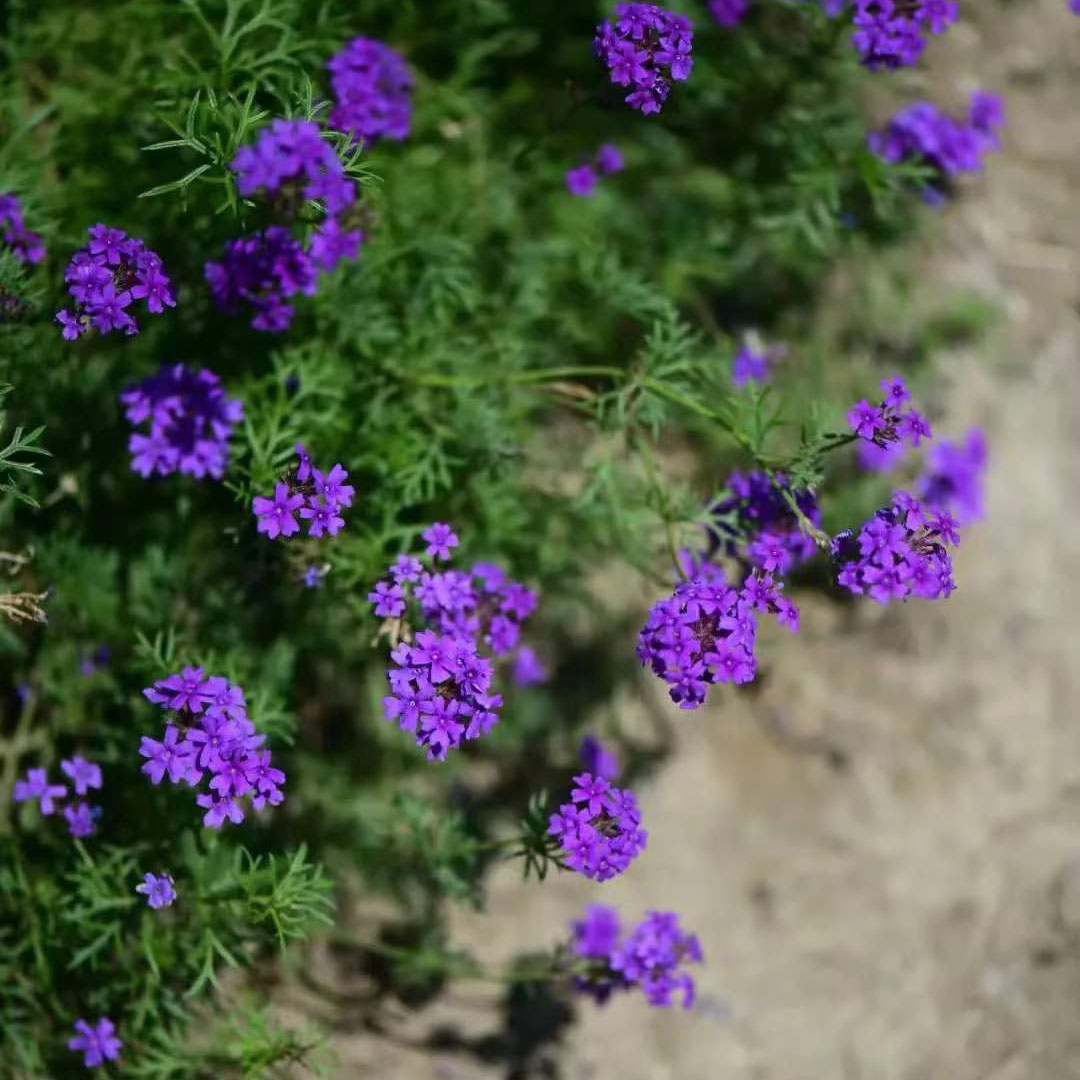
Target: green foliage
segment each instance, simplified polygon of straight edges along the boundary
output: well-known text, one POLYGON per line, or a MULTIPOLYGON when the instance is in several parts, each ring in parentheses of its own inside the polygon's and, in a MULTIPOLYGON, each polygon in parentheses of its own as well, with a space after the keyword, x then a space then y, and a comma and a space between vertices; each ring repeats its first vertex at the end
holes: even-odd
MULTIPOLYGON (((384 947, 393 984, 437 990, 444 978, 480 970, 445 942, 445 903, 483 904, 485 873, 498 856, 516 857, 531 886, 559 868, 541 790, 564 790, 589 708, 609 700, 632 664, 633 636, 584 587, 590 569, 618 559, 668 588, 675 547, 697 535, 706 503, 733 464, 785 470, 797 484, 823 485, 845 402, 864 373, 828 374, 808 330, 821 283, 841 255, 869 253, 904 227, 911 170, 887 168, 867 151, 856 67, 841 28, 808 4, 762 4, 739 33, 714 31, 699 1, 684 5, 698 25, 694 78, 676 88, 661 118, 644 119, 624 106, 590 53, 599 5, 490 0, 12 0, 0 7, 0 188, 23 198, 28 225, 47 238, 48 263, 31 273, 0 254, 0 297, 18 297, 18 315, 0 325, 0 570, 48 613, 47 626, 0 625, 0 1059, 16 1078, 82 1074, 66 1043, 75 1017, 112 1016, 126 1044, 120 1075, 158 1079, 276 1075, 309 1058, 319 1040, 281 1028, 258 996, 240 1010, 222 1009, 224 972, 261 962, 334 920, 329 881, 390 897, 419 935, 384 947), (361 257, 324 280, 285 335, 262 335, 212 307, 202 270, 228 240, 266 224, 266 208, 239 197, 228 162, 273 116, 327 117, 325 60, 357 33, 385 39, 406 54, 417 75, 413 134, 406 143, 353 146, 337 131, 326 135, 362 191, 369 237, 361 257), (543 593, 533 632, 557 675, 548 691, 506 690, 505 720, 493 737, 444 765, 432 765, 379 712, 387 643, 365 597, 373 582, 433 519, 454 523, 466 558, 495 560, 543 593), (201 830, 191 791, 152 786, 139 770, 139 736, 161 731, 141 688, 191 662, 245 686, 251 715, 288 774, 286 804, 231 832, 201 830), (130 470, 120 392, 168 362, 212 369, 245 407, 224 484, 176 475, 147 482, 130 470), (66 262, 96 221, 122 227, 160 252, 180 294, 176 311, 147 319, 141 334, 63 342, 55 322, 66 262), (348 468, 358 491, 345 532, 332 543, 271 543, 254 531, 250 502, 288 468, 296 442, 348 468), (103 766, 98 834, 74 843, 61 820, 9 802, 14 777, 80 752, 103 766), (793 361, 765 391, 735 390, 728 373, 740 333, 751 327, 792 342, 793 361), (605 140, 621 146, 629 167, 586 200, 568 197, 562 174, 605 140), (152 913, 133 890, 146 871, 173 873, 181 897, 173 908, 152 913), (602 641, 607 665, 592 663, 586 687, 571 663, 584 640, 602 641), (330 568, 325 589, 305 589, 302 574, 312 564, 330 568), (84 675, 80 664, 104 644, 108 665, 84 675)), ((975 305, 925 326, 928 347, 979 327, 975 305)))

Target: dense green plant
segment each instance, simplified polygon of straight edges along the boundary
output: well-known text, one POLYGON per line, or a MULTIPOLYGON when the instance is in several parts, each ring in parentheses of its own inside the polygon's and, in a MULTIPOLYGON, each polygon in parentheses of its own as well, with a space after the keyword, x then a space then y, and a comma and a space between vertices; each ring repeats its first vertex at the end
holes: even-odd
MULTIPOLYGON (((799 341, 825 275, 840 253, 883 243, 903 227, 913 166, 889 167, 867 150, 859 68, 843 28, 806 3, 763 4, 736 33, 711 26, 701 3, 680 4, 697 23, 696 69, 656 119, 627 110, 590 51, 602 5, 500 0, 11 0, 0 9, 0 192, 16 193, 50 253, 41 268, 0 259, 0 295, 19 298, 0 324, 0 574, 0 658, 0 1061, 17 1077, 76 1075, 83 1065, 65 1046, 75 1017, 112 1016, 126 1044, 118 1074, 153 1078, 260 1076, 305 1056, 318 1040, 278 1030, 258 1004, 227 1016, 211 1005, 224 969, 252 963, 333 921, 332 881, 395 899, 402 926, 368 945, 396 987, 433 987, 477 968, 444 939, 445 904, 480 903, 492 858, 517 857, 530 880, 562 861, 547 829, 547 792, 566 788, 587 713, 633 673, 636 629, 599 610, 584 582, 597 564, 631 564, 669 592, 675 548, 692 543, 731 466, 783 471, 797 489, 820 486, 860 372, 840 374, 809 356, 766 388, 734 389, 730 362, 745 329, 799 341), (361 187, 366 242, 361 255, 323 280, 283 334, 261 334, 214 307, 203 272, 228 241, 266 223, 258 201, 240 197, 229 162, 276 116, 327 119, 325 61, 357 33, 387 41, 406 56, 417 80, 411 138, 358 147, 330 133, 348 175, 361 187), (387 647, 366 596, 389 562, 435 520, 453 523, 468 556, 498 563, 542 596, 528 634, 555 673, 548 686, 510 690, 501 725, 467 752, 436 766, 380 715, 387 647), (234 830, 206 830, 188 794, 151 785, 140 772, 139 737, 161 731, 141 690, 190 663, 245 687, 249 712, 288 774, 285 804, 234 830), (166 363, 210 368, 243 406, 223 484, 176 474, 147 480, 131 471, 120 392, 166 363), (159 253, 178 292, 178 307, 143 321, 142 333, 63 340, 52 315, 64 302, 63 267, 96 221, 123 228, 159 253), (295 443, 346 467, 357 490, 345 531, 324 548, 274 543, 257 533, 250 506, 290 465, 295 443), (60 820, 11 802, 15 777, 80 753, 104 770, 96 834, 73 840, 60 820), (619 145, 628 167, 588 200, 569 196, 562 175, 606 140, 619 145), (159 914, 134 893, 145 872, 169 870, 181 901, 159 914), (302 581, 313 562, 330 572, 317 590, 302 581), (672 450, 692 449, 692 469, 671 469, 672 450)), ((506 970, 511 982, 540 982, 568 968, 536 959, 506 970)), ((841 462, 831 493, 841 502, 854 473, 841 462)))

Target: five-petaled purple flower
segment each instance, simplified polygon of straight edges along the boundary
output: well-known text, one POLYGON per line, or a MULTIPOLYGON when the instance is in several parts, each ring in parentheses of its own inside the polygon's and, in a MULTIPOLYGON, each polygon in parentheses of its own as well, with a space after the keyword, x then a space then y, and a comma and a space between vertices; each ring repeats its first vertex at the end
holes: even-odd
POLYGON ((93 1026, 83 1019, 76 1020, 74 1025, 77 1035, 69 1040, 68 1048, 73 1051, 81 1051, 84 1056, 84 1064, 88 1067, 101 1066, 104 1062, 117 1060, 124 1042, 115 1035, 115 1026, 111 1020, 102 1015, 93 1026))
POLYGON ((136 887, 135 892, 146 896, 148 905, 151 909, 158 909, 172 905, 177 897, 174 880, 167 872, 158 875, 148 872, 144 876, 144 882, 136 887))
POLYGON ((15 782, 13 796, 15 802, 38 800, 40 812, 44 815, 51 815, 55 809, 55 800, 63 799, 67 794, 67 789, 62 785, 49 783, 46 768, 30 768, 26 774, 26 778, 15 782))

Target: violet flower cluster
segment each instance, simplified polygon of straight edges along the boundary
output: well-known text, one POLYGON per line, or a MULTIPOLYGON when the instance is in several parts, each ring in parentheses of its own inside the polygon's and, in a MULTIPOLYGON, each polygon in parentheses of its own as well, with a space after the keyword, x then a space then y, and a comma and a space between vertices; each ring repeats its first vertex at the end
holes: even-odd
POLYGON ((614 787, 607 778, 584 772, 574 777, 569 802, 561 805, 558 812, 550 816, 548 833, 559 841, 566 865, 589 879, 604 881, 624 872, 645 847, 648 833, 640 827, 641 813, 635 796, 630 791, 614 787))
POLYGON ((17 260, 26 265, 35 265, 43 260, 45 255, 45 248, 40 235, 27 229, 22 214, 22 203, 18 197, 9 193, 0 193, 0 236, 7 248, 11 250, 17 260))
POLYGON ((122 329, 129 336, 138 333, 139 327, 131 309, 136 300, 143 300, 149 313, 160 314, 167 307, 177 306, 170 280, 164 271, 162 260, 139 239, 130 237, 123 231, 99 223, 89 228, 90 243, 73 256, 65 272, 68 291, 75 303, 57 313, 55 319, 61 324, 63 337, 68 340, 75 340, 94 329, 103 334, 122 329))
POLYGON ((299 462, 289 479, 276 483, 273 498, 257 496, 253 499, 253 511, 257 520, 257 531, 272 539, 293 536, 301 530, 297 516, 308 523, 308 537, 337 536, 346 524, 340 512, 352 505, 355 489, 347 483, 348 473, 340 463, 335 463, 327 473, 313 467, 308 452, 301 443, 295 447, 299 462))
POLYGON ((198 794, 195 803, 206 811, 202 823, 209 828, 219 829, 226 820, 238 825, 246 817, 240 801, 246 797, 255 811, 282 803, 285 774, 271 764, 271 751, 262 748, 265 740, 248 716, 243 690, 219 676, 204 677, 203 668, 189 667, 143 690, 144 696, 170 714, 161 741, 143 735, 139 752, 146 760, 141 770, 157 786, 165 776, 173 784, 185 783, 197 789, 208 776, 207 789, 198 794))
POLYGON ((616 3, 613 20, 601 23, 594 39, 594 52, 607 66, 612 84, 629 89, 625 102, 645 115, 659 113, 670 92, 673 81, 683 81, 689 78, 693 65, 692 53, 693 29, 691 20, 654 4, 646 3, 616 3))
POLYGON ((774 363, 785 355, 787 350, 784 346, 762 346, 750 341, 746 341, 741 344, 732 360, 732 381, 735 386, 741 386, 750 381, 761 383, 768 381, 774 363))
MULTIPOLYGON (((956 21, 959 6, 952 0, 854 0, 852 42, 865 66, 872 70, 889 69, 916 64, 925 48, 928 34, 941 34, 956 21)), ((837 11, 838 4, 832 3, 826 9, 830 14, 837 11)))
POLYGON ((867 139, 871 151, 884 160, 894 164, 905 161, 922 162, 933 169, 934 175, 921 189, 920 194, 926 203, 937 204, 944 200, 956 175, 981 171, 984 154, 1001 148, 996 131, 1005 124, 1003 103, 999 95, 977 90, 972 96, 967 118, 959 119, 949 115, 930 102, 915 103, 896 112, 883 130, 871 132, 867 139))
POLYGON ((814 556, 817 550, 813 539, 804 532, 788 498, 793 501, 802 515, 814 526, 821 526, 821 517, 816 497, 808 490, 792 490, 786 477, 780 473, 770 475, 761 471, 742 472, 733 471, 725 485, 731 494, 711 506, 708 530, 710 556, 719 551, 726 556, 738 558, 766 572, 784 575, 814 556))
POLYGON ((712 17, 719 25, 729 28, 737 26, 745 16, 750 7, 750 0, 708 0, 708 8, 712 17))
POLYGON ((234 314, 246 306, 253 310, 252 327, 265 332, 282 332, 290 326, 294 310, 288 299, 298 294, 314 295, 320 271, 331 272, 342 259, 356 257, 364 238, 362 231, 346 225, 347 212, 356 202, 356 189, 330 144, 321 138, 319 126, 311 121, 275 119, 258 137, 254 145, 241 148, 231 163, 240 193, 246 197, 261 193, 272 198, 275 209, 291 222, 307 200, 321 202, 327 213, 304 247, 284 225, 274 225, 227 243, 223 260, 206 262, 204 273, 215 301, 224 312, 234 314))
POLYGON ((438 522, 423 532, 430 569, 417 557, 401 554, 390 567, 388 579, 378 582, 368 596, 376 616, 397 623, 395 633, 416 635, 398 642, 389 655, 394 665, 387 673, 391 694, 383 699, 385 717, 412 734, 431 760, 444 760, 449 750, 488 733, 498 720, 503 698, 493 691, 494 659, 511 653, 518 645, 522 623, 536 609, 537 595, 522 584, 508 579, 499 566, 477 562, 467 574, 454 569, 436 570, 433 562, 448 560, 459 539, 447 525, 438 522))
POLYGON ((954 515, 961 526, 970 525, 984 516, 983 477, 987 462, 987 447, 984 434, 979 428, 973 428, 961 444, 942 440, 931 449, 926 469, 918 482, 917 491, 924 505, 933 509, 947 510, 954 515))
POLYGON ((881 449, 906 440, 912 448, 917 447, 922 439, 931 437, 931 427, 923 416, 909 404, 911 395, 902 379, 894 377, 882 380, 881 388, 885 396, 877 406, 872 405, 864 398, 847 413, 848 425, 859 438, 873 443, 881 449))
POLYGON ((676 913, 651 911, 646 913, 646 918, 624 937, 618 911, 605 905, 589 905, 583 919, 572 924, 574 953, 582 960, 590 962, 590 971, 574 980, 578 989, 602 1002, 615 991, 638 987, 651 1006, 669 1007, 680 999, 684 1008, 691 1008, 695 997, 695 981, 684 966, 704 962, 703 952, 696 936, 683 931, 676 913))
POLYGON ((568 170, 565 175, 565 183, 570 194, 580 197, 587 197, 592 195, 601 177, 619 172, 624 168, 624 159, 620 150, 612 144, 606 143, 600 146, 591 161, 587 161, 575 168, 568 170))
POLYGON ((136 887, 136 893, 146 896, 148 906, 155 910, 172 905, 177 897, 174 880, 168 873, 157 875, 148 872, 144 876, 144 882, 136 887))
POLYGON ((920 502, 907 492, 894 492, 891 504, 880 510, 855 533, 848 529, 833 538, 830 549, 837 571, 837 582, 852 593, 867 594, 881 605, 911 596, 933 599, 948 597, 955 589, 949 547, 959 544, 958 523, 947 510, 926 514, 920 502))
POLYGON ((379 41, 358 36, 344 46, 328 63, 335 103, 329 121, 336 130, 348 133, 355 139, 375 140, 381 138, 403 141, 410 133, 412 105, 411 98, 414 82, 403 57, 395 50, 379 41))
POLYGON ((133 433, 129 439, 132 470, 144 477, 180 472, 201 479, 207 476, 217 479, 223 478, 228 459, 228 440, 235 425, 243 419, 243 406, 239 400, 227 397, 219 377, 207 369, 196 370, 177 364, 164 366, 156 375, 149 376, 120 395, 127 419, 136 426, 149 421, 149 431, 133 433))
POLYGON ((118 1060, 123 1044, 122 1040, 116 1036, 114 1023, 107 1017, 102 1016, 92 1025, 83 1019, 75 1020, 74 1027, 77 1034, 68 1041, 68 1048, 73 1051, 83 1053, 85 1067, 97 1067, 108 1061, 118 1060))
POLYGON ((650 666, 655 674, 669 684, 669 697, 687 711, 703 705, 709 686, 718 683, 746 684, 756 675, 755 649, 758 614, 773 614, 794 633, 798 630, 799 608, 780 594, 782 586, 768 573, 753 572, 738 588, 729 585, 721 568, 702 560, 691 579, 680 582, 671 596, 654 605, 639 635, 637 654, 643 666, 650 666))
MULTIPOLYGON (((13 799, 16 803, 27 801, 37 801, 42 816, 52 816, 59 802, 67 798, 68 788, 62 784, 53 784, 49 782, 47 770, 43 768, 30 768, 24 779, 17 780, 14 786, 13 799)), ((61 760, 61 770, 71 782, 76 796, 85 796, 92 790, 99 790, 102 786, 102 774, 99 766, 77 755, 72 758, 61 760)), ((77 838, 84 838, 96 832, 96 819, 100 814, 100 808, 92 807, 84 798, 61 808, 70 834, 77 838)))

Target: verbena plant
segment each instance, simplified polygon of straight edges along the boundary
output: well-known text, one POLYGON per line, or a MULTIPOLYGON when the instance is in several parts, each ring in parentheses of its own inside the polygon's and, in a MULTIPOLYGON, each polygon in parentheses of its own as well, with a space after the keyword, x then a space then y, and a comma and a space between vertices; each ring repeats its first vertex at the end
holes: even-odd
MULTIPOLYGON (((649 753, 584 726, 639 663, 651 667, 684 710, 754 679, 757 620, 766 613, 797 629, 792 584, 878 600, 947 595, 956 522, 977 518, 981 439, 942 444, 906 492, 878 471, 930 433, 903 384, 799 353, 822 281, 840 255, 874 250, 903 231, 922 195, 938 202, 993 143, 999 103, 984 94, 964 121, 919 105, 870 139, 859 95, 866 70, 915 62, 928 36, 952 21, 951 5, 786 2, 632 5, 496 0, 10 0, 1 13, 0 298, 0 709, 0 1060, 15 1077, 78 1075, 87 1065, 142 1078, 261 1076, 309 1059, 319 1039, 277 1028, 260 1002, 224 1016, 210 1004, 225 969, 251 964, 334 923, 334 881, 394 899, 401 922, 362 947, 382 962, 391 987, 437 990, 447 978, 489 975, 445 937, 446 904, 480 904, 493 859, 519 859, 528 889, 555 871, 604 880, 631 867, 646 839, 631 783, 649 753), (638 570, 644 627, 605 613, 590 594, 587 573, 610 564, 638 570)), ((690 1003, 701 944, 668 912, 633 927, 599 904, 568 930, 567 946, 495 972, 512 984, 574 985, 597 998, 636 986, 652 1004, 690 1003)))

